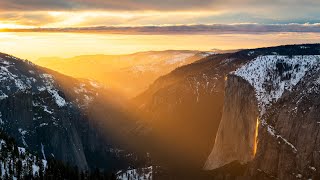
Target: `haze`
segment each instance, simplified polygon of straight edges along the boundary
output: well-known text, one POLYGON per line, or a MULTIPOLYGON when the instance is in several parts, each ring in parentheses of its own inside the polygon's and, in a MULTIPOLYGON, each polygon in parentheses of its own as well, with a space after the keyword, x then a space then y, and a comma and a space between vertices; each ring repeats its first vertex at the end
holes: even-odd
POLYGON ((308 43, 318 42, 320 38, 319 34, 315 33, 279 33, 257 34, 231 34, 205 35, 201 34, 195 35, 127 35, 97 33, 18 33, 10 32, 12 33, 0 33, 0 51, 11 54, 33 61, 43 57, 70 57, 88 54, 92 55, 97 54, 126 54, 143 51, 176 49, 174 50, 197 50, 208 51, 213 48, 220 49, 238 49, 260 47, 283 44, 308 43))

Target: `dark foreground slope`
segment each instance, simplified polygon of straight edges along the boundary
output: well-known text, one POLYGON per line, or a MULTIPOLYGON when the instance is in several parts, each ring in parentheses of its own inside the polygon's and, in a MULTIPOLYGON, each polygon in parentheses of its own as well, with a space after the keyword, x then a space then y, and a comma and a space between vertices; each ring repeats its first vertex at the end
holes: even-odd
POLYGON ((1 129, 16 140, 17 144, 41 155, 41 158, 46 159, 52 157, 83 169, 93 169, 97 167, 103 169, 114 170, 124 168, 130 165, 131 159, 136 160, 135 155, 124 150, 122 138, 134 124, 129 115, 125 113, 119 102, 118 97, 96 83, 91 81, 74 79, 35 65, 29 62, 4 54, 0 54, 0 79, 1 83, 0 90, 0 117, 1 129))

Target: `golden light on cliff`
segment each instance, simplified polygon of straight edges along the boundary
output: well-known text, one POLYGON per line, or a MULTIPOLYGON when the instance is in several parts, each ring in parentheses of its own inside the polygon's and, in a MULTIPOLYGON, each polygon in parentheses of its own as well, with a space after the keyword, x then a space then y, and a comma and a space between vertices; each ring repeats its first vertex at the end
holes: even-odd
POLYGON ((258 134, 259 122, 259 118, 257 118, 255 131, 254 144, 253 155, 255 156, 256 155, 258 142, 257 143, 258 139, 258 134))

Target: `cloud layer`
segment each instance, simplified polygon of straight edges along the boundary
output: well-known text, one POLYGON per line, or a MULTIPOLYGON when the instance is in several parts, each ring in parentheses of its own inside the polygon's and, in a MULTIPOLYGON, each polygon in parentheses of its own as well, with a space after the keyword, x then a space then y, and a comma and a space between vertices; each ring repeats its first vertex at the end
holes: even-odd
POLYGON ((250 24, 235 24, 231 25, 217 24, 211 25, 188 25, 166 26, 150 26, 128 27, 114 27, 108 26, 92 27, 70 28, 47 28, 25 29, 6 29, 2 31, 9 32, 74 32, 97 33, 125 34, 249 34, 272 33, 284 33, 288 32, 307 33, 320 33, 320 24, 284 24, 272 25, 250 24))
POLYGON ((246 23, 271 24, 285 24, 296 23, 300 24, 320 22, 320 11, 318 10, 320 6, 320 1, 316 0, 269 0, 265 1, 259 0, 119 0, 115 1, 107 0, 0 0, 0 27, 14 27, 14 25, 18 25, 22 27, 75 27, 98 26, 143 26, 152 25, 157 26, 161 25, 196 24, 223 24, 246 23))
POLYGON ((116 1, 94 0, 14 0, 16 1, 8 0, 1 0, 0 5, 1 9, 6 10, 86 10, 91 9, 115 10, 167 10, 196 9, 201 9, 211 5, 216 1, 212 0, 160 0, 120 0, 116 1))
POLYGON ((151 10, 165 11, 180 10, 215 10, 228 9, 237 11, 239 9, 255 9, 258 11, 265 9, 269 10, 270 8, 275 10, 286 9, 298 9, 305 12, 309 9, 316 9, 320 4, 319 0, 269 0, 265 1, 259 0, 160 0, 119 0, 115 1, 107 0, 13 0, 0 0, 0 9, 7 11, 42 11, 87 10, 105 10, 124 11, 151 10))

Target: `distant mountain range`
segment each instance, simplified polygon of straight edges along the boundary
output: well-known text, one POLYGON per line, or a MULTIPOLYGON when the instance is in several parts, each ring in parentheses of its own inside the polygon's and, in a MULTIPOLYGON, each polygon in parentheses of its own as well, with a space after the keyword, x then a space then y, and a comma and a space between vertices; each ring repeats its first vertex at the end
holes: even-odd
POLYGON ((170 50, 166 51, 154 51, 144 52, 126 55, 87 55, 64 59, 55 57, 41 58, 35 61, 36 64, 53 69, 61 73, 75 77, 80 78, 92 79, 120 93, 126 97, 133 97, 146 90, 151 83, 159 77, 168 73, 176 68, 192 63, 217 51, 210 52, 190 51, 177 51, 170 50))

